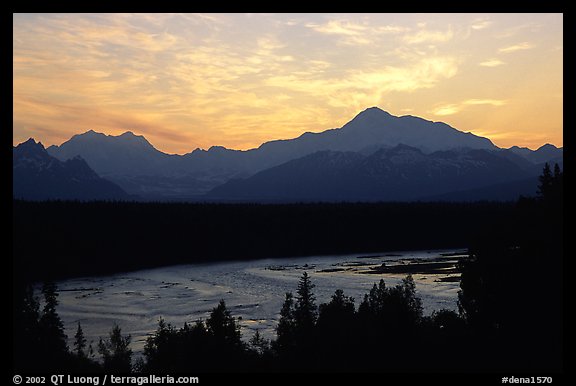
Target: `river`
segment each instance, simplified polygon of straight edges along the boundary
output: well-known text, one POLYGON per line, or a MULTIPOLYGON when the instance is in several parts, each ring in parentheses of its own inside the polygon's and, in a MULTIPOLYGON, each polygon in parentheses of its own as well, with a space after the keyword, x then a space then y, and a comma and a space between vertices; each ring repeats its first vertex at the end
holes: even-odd
MULTIPOLYGON (((411 251, 375 254, 368 256, 357 255, 317 256, 170 266, 97 277, 76 278, 58 282, 59 300, 58 312, 63 321, 71 345, 79 321, 86 337, 96 350, 98 338, 107 336, 114 324, 119 324, 123 334, 132 334, 132 349, 137 353, 141 352, 147 336, 155 331, 160 317, 179 328, 185 323, 207 318, 211 310, 223 299, 234 317, 239 318, 243 339, 249 340, 257 329, 267 339, 276 337, 274 331, 286 291, 296 293, 298 281, 304 271, 310 274, 318 304, 328 302, 335 289, 342 289, 344 294, 355 298, 357 307, 370 288, 382 278, 388 286, 395 286, 407 275, 394 273, 365 274, 382 265, 407 264, 418 262, 429 262, 466 252, 459 250, 436 250, 432 251, 411 251)), ((436 272, 413 274, 417 292, 422 300, 425 315, 442 308, 457 310, 458 280, 438 281, 456 275, 436 272)))

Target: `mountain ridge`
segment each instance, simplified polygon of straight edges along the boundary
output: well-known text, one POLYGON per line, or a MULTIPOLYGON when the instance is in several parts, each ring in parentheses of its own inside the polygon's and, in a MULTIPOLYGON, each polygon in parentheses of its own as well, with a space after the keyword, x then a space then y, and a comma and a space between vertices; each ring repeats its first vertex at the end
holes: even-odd
POLYGON ((71 157, 65 161, 61 161, 49 155, 42 143, 31 138, 13 148, 13 198, 36 200, 63 199, 87 200, 123 200, 128 199, 129 195, 116 185, 111 182, 101 178, 80 156, 71 157))
POLYGON ((430 196, 438 196, 460 190, 465 191, 530 177, 533 173, 523 169, 513 162, 495 152, 479 149, 438 151, 427 155, 419 149, 402 144, 392 148, 381 149, 370 155, 366 156, 353 152, 321 151, 260 172, 246 179, 230 181, 213 189, 206 197, 213 199, 229 200, 236 199, 259 201, 263 200, 322 201, 404 201, 417 200, 430 196))
MULTIPOLYGON (((46 150, 61 161, 80 154, 96 172, 124 188, 127 192, 145 197, 194 199, 202 197, 213 189, 233 179, 248 178, 260 172, 323 150, 359 153, 369 155, 383 148, 392 148, 401 144, 418 149, 426 154, 442 151, 469 149, 480 149, 492 151, 505 151, 492 143, 489 139, 458 130, 443 122, 435 122, 411 115, 395 116, 377 107, 369 107, 339 128, 328 129, 318 133, 306 132, 295 138, 269 141, 249 150, 235 150, 213 145, 207 150, 198 148, 182 155, 164 153, 158 150, 143 137, 130 132, 115 136, 97 133, 93 130, 74 136, 59 146, 51 146, 46 150)), ((508 151, 505 156, 526 170, 543 159, 561 159, 562 150, 546 147, 540 152, 515 148, 508 151)))

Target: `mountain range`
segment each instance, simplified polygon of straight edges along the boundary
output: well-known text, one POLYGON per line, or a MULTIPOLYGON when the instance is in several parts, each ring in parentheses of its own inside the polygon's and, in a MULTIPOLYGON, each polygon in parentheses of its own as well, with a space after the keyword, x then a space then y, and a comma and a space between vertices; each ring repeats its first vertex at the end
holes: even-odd
POLYGON ((46 149, 48 154, 63 162, 80 157, 100 176, 118 185, 127 192, 142 199, 167 200, 334 201, 415 200, 434 198, 459 199, 465 197, 498 197, 498 187, 504 185, 509 193, 498 199, 514 199, 520 194, 532 194, 536 189, 536 176, 541 172, 544 161, 562 164, 563 150, 547 144, 535 151, 525 148, 499 149, 489 139, 460 131, 444 123, 430 121, 412 116, 394 116, 376 107, 363 111, 342 127, 317 133, 305 133, 297 138, 267 142, 254 149, 243 151, 214 146, 207 150, 198 149, 183 155, 171 155, 159 151, 143 137, 130 132, 115 137, 91 131, 73 137, 59 146, 51 146, 46 149))
POLYGON ((98 176, 80 156, 61 161, 49 155, 42 144, 30 139, 13 149, 13 197, 18 199, 37 200, 69 199, 86 201, 95 200, 126 200, 131 197, 117 185, 98 176))
POLYGON ((481 188, 530 177, 533 173, 497 152, 478 149, 466 149, 438 151, 426 155, 420 149, 404 145, 398 145, 391 148, 383 148, 367 156, 353 152, 321 151, 260 172, 250 178, 230 181, 212 190, 209 194, 211 198, 232 200, 237 199, 255 201, 263 200, 298 201, 411 201, 453 192, 481 188))

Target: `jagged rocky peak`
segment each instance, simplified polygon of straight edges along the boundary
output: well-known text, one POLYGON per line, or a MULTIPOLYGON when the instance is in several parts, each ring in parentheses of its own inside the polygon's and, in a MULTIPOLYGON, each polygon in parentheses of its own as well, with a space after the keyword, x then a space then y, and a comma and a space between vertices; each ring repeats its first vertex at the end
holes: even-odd
POLYGON ((24 142, 20 143, 17 147, 17 148, 26 149, 44 149, 43 145, 40 141, 36 142, 32 137, 30 138, 24 142))
POLYGON ((48 157, 48 153, 41 142, 36 142, 33 138, 29 138, 27 141, 21 143, 13 148, 13 152, 14 156, 23 158, 30 159, 42 160, 48 157))

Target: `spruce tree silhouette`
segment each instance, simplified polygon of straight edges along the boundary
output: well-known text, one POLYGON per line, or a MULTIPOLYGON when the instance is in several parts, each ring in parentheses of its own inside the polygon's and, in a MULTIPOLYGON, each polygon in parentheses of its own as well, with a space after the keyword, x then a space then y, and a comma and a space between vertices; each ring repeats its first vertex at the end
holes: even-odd
POLYGON ((178 330, 160 318, 158 327, 155 333, 147 338, 144 350, 145 361, 139 367, 146 372, 179 372, 202 371, 236 371, 244 368, 246 358, 253 356, 241 339, 240 329, 235 319, 226 308, 225 302, 221 300, 218 305, 214 308, 206 322, 199 320, 192 325, 185 323, 183 327, 178 330))
POLYGON ((337 289, 332 297, 330 302, 319 306, 318 328, 327 329, 337 334, 349 331, 352 327, 355 315, 355 311, 354 298, 345 296, 343 290, 337 289))
POLYGON ((462 272, 458 302, 460 312, 470 330, 474 340, 469 343, 477 346, 476 361, 491 369, 503 369, 503 363, 521 369, 557 370, 562 367, 563 307, 562 303, 563 283, 563 174, 557 164, 552 172, 549 164, 545 164, 539 180, 537 199, 524 199, 517 202, 516 214, 518 231, 510 237, 499 239, 486 238, 470 249, 469 256, 461 258, 459 265, 462 272))
POLYGON ((350 357, 350 352, 357 352, 361 345, 358 341, 357 325, 355 307, 353 298, 346 296, 342 290, 338 288, 328 303, 320 304, 316 331, 317 339, 317 345, 316 350, 320 352, 317 356, 320 362, 319 365, 323 368, 330 369, 349 368, 353 361, 350 357))
POLYGON ((187 322, 179 331, 170 324, 165 322, 164 318, 159 318, 158 327, 153 335, 147 338, 144 348, 144 356, 146 360, 141 367, 146 372, 178 372, 189 371, 197 356, 202 355, 202 345, 207 336, 204 324, 199 321, 192 327, 187 322))
POLYGON ((380 324, 384 320, 385 312, 384 308, 385 306, 388 293, 385 282, 382 278, 378 284, 374 284, 369 293, 364 295, 364 299, 360 304, 358 310, 358 317, 362 323, 363 327, 362 331, 367 331, 369 330, 380 331, 374 327, 380 324))
POLYGON ((220 341, 228 345, 240 347, 242 344, 241 335, 239 326, 226 308, 225 302, 222 298, 217 307, 214 308, 206 322, 207 331, 218 341, 220 341))
POLYGON ((261 357, 268 354, 270 350, 270 343, 267 339, 263 338, 258 329, 253 336, 249 341, 249 345, 252 351, 254 351, 257 355, 261 357))
POLYGON ((560 167, 558 163, 555 163, 554 168, 554 180, 557 181, 558 181, 563 178, 563 172, 562 172, 560 167))
POLYGON ((310 368, 314 366, 317 341, 315 331, 316 323, 318 315, 317 307, 315 301, 315 297, 312 291, 314 287, 307 272, 304 272, 298 283, 296 299, 294 306, 294 339, 301 365, 306 368, 310 368))
POLYGON ((102 356, 104 369, 107 371, 117 373, 130 373, 132 369, 132 350, 130 349, 131 335, 122 336, 121 329, 117 324, 112 329, 107 340, 100 339, 98 346, 98 351, 102 356))
POLYGON ((77 330, 74 337, 73 351, 69 357, 69 363, 66 369, 70 372, 79 374, 101 372, 103 368, 97 361, 93 359, 94 355, 92 345, 88 345, 87 339, 85 338, 83 330, 80 323, 78 321, 77 330))
POLYGON ((422 300, 416 295, 416 288, 414 280, 411 274, 409 274, 402 280, 401 289, 402 289, 401 294, 404 303, 406 307, 405 312, 406 312, 404 322, 413 327, 421 321, 423 313, 422 300))
POLYGON ((33 286, 29 285, 25 289, 24 296, 21 307, 20 318, 20 325, 25 335, 25 336, 37 338, 39 334, 37 330, 40 317, 40 307, 39 302, 37 298, 34 294, 33 286))
POLYGON ((555 162, 553 172, 550 167, 550 166, 547 162, 543 169, 542 173, 539 177, 539 183, 537 192, 540 199, 549 207, 552 205, 557 206, 561 206, 563 202, 563 172, 558 164, 555 162))
POLYGON ((538 194, 540 198, 544 199, 550 196, 552 188, 554 182, 554 178, 549 164, 546 162, 542 173, 539 177, 538 194))
POLYGON ((290 291, 285 294, 285 298, 280 314, 280 318, 276 328, 277 338, 273 343, 273 345, 279 354, 289 355, 294 349, 296 343, 295 340, 295 329, 294 306, 294 300, 293 295, 290 291))
POLYGON ((554 171, 552 185, 550 188, 550 196, 549 200, 555 204, 558 209, 561 209, 563 205, 563 192, 564 188, 563 181, 563 172, 560 167, 557 163, 554 166, 554 171))
POLYGON ((22 286, 19 296, 16 295, 14 307, 13 332, 13 365, 15 372, 33 371, 38 369, 38 364, 43 364, 43 354, 40 328, 39 324, 40 312, 39 302, 31 285, 22 286))
POLYGON ((457 312, 447 309, 442 309, 438 310, 434 310, 429 318, 429 321, 434 328, 439 331, 448 332, 461 332, 464 328, 464 321, 457 312))
POLYGON ((64 332, 64 328, 63 323, 56 310, 58 303, 57 297, 58 297, 56 284, 52 282, 44 282, 42 289, 42 293, 44 297, 44 305, 41 316, 39 320, 39 325, 43 349, 53 357, 60 358, 64 356, 68 353, 68 349, 66 341, 67 337, 64 332))
POLYGON ((317 307, 315 303, 315 297, 312 291, 315 286, 311 282, 308 273, 304 272, 298 284, 296 300, 294 311, 294 317, 295 327, 298 334, 303 337, 311 334, 317 319, 317 307))
POLYGON ((41 335, 39 329, 40 311, 40 307, 38 299, 34 294, 33 286, 28 285, 25 290, 24 299, 23 299, 19 326, 22 328, 23 336, 24 339, 29 340, 30 347, 36 346, 37 348, 40 343, 39 339, 41 335))
POLYGON ((362 331, 372 331, 377 339, 385 338, 387 331, 394 330, 400 332, 406 332, 415 328, 422 318, 422 306, 420 298, 417 295, 414 280, 410 274, 399 284, 390 288, 386 287, 384 280, 380 280, 377 286, 375 283, 369 293, 365 295, 363 300, 358 309, 358 318, 362 326, 362 331))
POLYGON ((85 351, 87 343, 87 341, 82 330, 80 322, 78 322, 77 329, 76 333, 74 337, 74 352, 77 356, 81 358, 85 358, 87 357, 87 353, 85 351))

